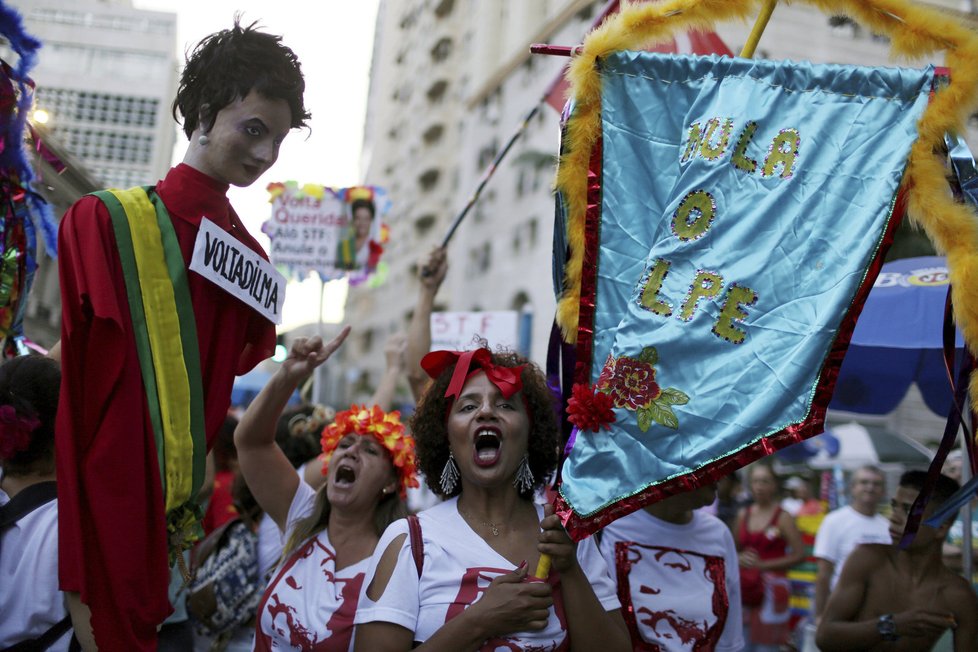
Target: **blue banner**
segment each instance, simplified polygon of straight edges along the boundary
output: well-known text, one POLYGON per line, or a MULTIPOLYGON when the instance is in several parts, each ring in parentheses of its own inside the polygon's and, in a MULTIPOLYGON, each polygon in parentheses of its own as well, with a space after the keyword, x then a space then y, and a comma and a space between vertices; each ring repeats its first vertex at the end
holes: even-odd
POLYGON ((590 382, 613 399, 616 420, 610 431, 580 432, 563 467, 562 497, 579 517, 588 519, 663 483, 692 485, 711 480, 731 457, 811 418, 824 367, 886 234, 901 178, 934 77, 933 69, 872 68, 622 51, 601 60, 602 106, 601 209, 593 295, 594 309, 590 382))

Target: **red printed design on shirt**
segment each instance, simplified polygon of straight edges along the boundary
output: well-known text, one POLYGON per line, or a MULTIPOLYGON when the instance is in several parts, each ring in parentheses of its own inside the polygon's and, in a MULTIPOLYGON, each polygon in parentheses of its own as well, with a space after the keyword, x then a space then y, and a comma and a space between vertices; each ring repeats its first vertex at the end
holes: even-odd
POLYGON ((725 575, 725 563, 723 558, 668 547, 648 546, 626 541, 616 543, 615 551, 619 596, 636 652, 661 652, 677 650, 706 651, 715 649, 725 626, 728 608, 725 575))
POLYGON ((347 577, 338 577, 335 572, 335 552, 314 537, 295 551, 266 590, 258 611, 259 617, 255 641, 256 652, 295 648, 315 652, 348 652, 353 633, 353 622, 364 577, 363 572, 347 577), (310 603, 306 598, 311 595, 319 597, 310 603))
MULTIPOLYGON (((562 597, 559 587, 559 574, 553 571, 547 579, 553 590, 553 610, 563 635, 560 641, 554 640, 549 643, 530 643, 521 641, 518 637, 489 638, 480 648, 480 652, 564 652, 569 650, 569 638, 566 634, 567 628, 562 597)), ((488 567, 475 567, 467 569, 462 578, 457 596, 447 610, 445 623, 458 615, 483 596, 495 577, 511 572, 511 569, 504 569, 488 567)))

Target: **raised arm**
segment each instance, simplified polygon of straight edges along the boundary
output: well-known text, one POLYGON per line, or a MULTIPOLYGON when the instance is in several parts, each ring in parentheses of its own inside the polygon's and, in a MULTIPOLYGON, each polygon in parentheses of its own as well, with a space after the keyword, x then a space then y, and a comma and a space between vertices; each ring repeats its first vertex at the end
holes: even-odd
POLYGON ((347 326, 329 343, 324 344, 320 337, 298 338, 293 344, 288 357, 250 405, 240 420, 234 436, 240 469, 255 498, 264 511, 284 530, 288 511, 299 483, 299 479, 287 458, 275 442, 276 423, 292 394, 300 382, 316 368, 327 360, 346 338, 351 328, 347 326))
POLYGON ((408 330, 408 339, 406 355, 406 366, 408 378, 415 401, 419 401, 429 379, 420 366, 420 362, 424 355, 428 353, 431 347, 431 332, 430 321, 436 295, 447 273, 448 265, 446 248, 436 247, 431 252, 419 272, 420 287, 418 299, 408 330))
POLYGON ((402 331, 389 336, 385 346, 386 367, 385 372, 370 401, 370 405, 376 405, 386 412, 392 409, 394 396, 396 391, 397 383, 405 369, 405 359, 407 344, 407 336, 402 331))

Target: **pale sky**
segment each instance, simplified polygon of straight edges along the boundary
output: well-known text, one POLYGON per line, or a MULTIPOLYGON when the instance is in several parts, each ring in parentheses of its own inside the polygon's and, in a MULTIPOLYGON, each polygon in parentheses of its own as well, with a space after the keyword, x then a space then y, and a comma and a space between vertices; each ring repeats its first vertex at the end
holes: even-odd
MULTIPOLYGON (((372 45, 378 0, 321 0, 316 3, 303 0, 133 0, 136 8, 177 13, 177 40, 180 56, 206 35, 230 26, 236 11, 242 12, 242 23, 259 22, 266 31, 284 36, 282 41, 295 51, 300 60, 306 81, 305 104, 312 114, 310 131, 293 131, 283 144, 278 161, 274 167, 248 189, 233 188, 229 194, 232 204, 253 235, 267 247, 267 239, 259 230, 271 210, 266 189, 269 182, 291 180, 337 187, 360 184, 360 157, 372 45)), ((299 284, 289 284, 281 331, 300 324, 315 321, 320 297, 320 284, 317 278, 299 284)), ((332 282, 326 288, 323 317, 325 321, 340 321, 346 292, 345 282, 332 282)), ((186 146, 186 137, 179 132, 174 162, 182 160, 186 146)))

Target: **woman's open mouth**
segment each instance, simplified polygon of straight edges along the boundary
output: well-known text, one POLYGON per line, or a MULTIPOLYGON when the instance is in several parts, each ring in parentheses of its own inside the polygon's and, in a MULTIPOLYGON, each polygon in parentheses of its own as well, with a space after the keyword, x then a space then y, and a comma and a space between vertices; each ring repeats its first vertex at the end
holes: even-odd
POLYGON ((334 484, 338 486, 350 486, 356 481, 356 472, 352 467, 345 465, 340 465, 337 469, 334 479, 334 484))
POLYGON ((497 462, 500 456, 502 442, 498 432, 492 429, 484 428, 477 431, 475 438, 475 444, 474 461, 479 466, 491 466, 497 462))

